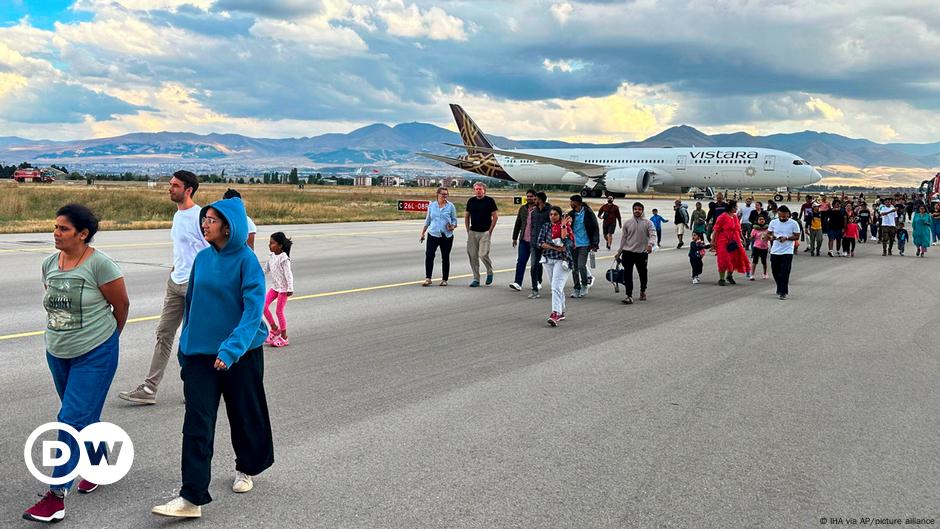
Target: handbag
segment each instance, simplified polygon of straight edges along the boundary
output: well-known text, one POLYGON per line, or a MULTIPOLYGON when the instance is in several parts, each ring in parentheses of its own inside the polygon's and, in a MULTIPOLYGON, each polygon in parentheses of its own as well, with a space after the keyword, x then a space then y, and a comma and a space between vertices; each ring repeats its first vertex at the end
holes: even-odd
POLYGON ((620 262, 615 262, 614 266, 607 270, 605 276, 608 282, 612 283, 614 286, 615 293, 619 293, 619 285, 624 284, 625 286, 625 272, 620 262))
POLYGON ((726 246, 726 250, 729 252, 736 252, 739 248, 740 247, 737 241, 732 240, 728 242, 726 246))

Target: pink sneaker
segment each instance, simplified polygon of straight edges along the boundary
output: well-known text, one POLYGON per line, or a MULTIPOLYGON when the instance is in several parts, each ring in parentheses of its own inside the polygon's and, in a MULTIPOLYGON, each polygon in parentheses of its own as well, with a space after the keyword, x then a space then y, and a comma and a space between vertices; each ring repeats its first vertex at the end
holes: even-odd
POLYGON ((264 342, 265 345, 272 346, 274 345, 275 341, 280 335, 280 330, 270 330, 268 336, 264 342))
POLYGON ((41 500, 24 512, 23 518, 27 520, 50 523, 54 523, 64 519, 65 515, 64 502, 64 496, 61 497, 49 489, 43 496, 41 500))
POLYGON ((282 336, 278 336, 273 340, 272 345, 274 347, 284 347, 289 345, 289 340, 286 338, 282 336))
POLYGON ((558 320, 561 321, 562 321, 566 319, 565 314, 564 312, 560 314, 558 314, 558 320))
POLYGON ((763 273, 762 275, 762 279, 766 280, 767 278, 768 280, 768 275, 767 273, 763 273))

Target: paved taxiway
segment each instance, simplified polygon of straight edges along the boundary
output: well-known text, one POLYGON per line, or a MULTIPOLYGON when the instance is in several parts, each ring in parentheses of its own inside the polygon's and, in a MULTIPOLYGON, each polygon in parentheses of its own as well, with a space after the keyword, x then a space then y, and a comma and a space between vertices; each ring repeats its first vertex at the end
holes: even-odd
MULTIPOLYGON (((205 508, 199 527, 755 527, 811 527, 823 517, 938 517, 940 502, 940 393, 937 389, 940 275, 940 248, 927 258, 882 258, 874 244, 860 245, 855 259, 798 256, 794 264, 791 300, 777 301, 771 280, 718 288, 713 258, 706 259, 705 283, 690 286, 685 251, 666 250, 651 256, 650 301, 626 307, 602 279, 585 300, 569 300, 568 320, 555 330, 546 326, 550 296, 532 302, 507 288, 512 273, 498 272, 494 287, 469 289, 463 230, 454 246, 451 287, 422 288, 423 246, 418 243, 419 221, 282 226, 295 240, 293 260, 297 294, 287 310, 292 346, 266 351, 266 384, 274 429, 277 461, 247 496, 231 494, 232 455, 224 412, 220 414, 212 488, 215 501, 205 508)), ((167 231, 100 233, 96 245, 119 261, 127 276, 133 317, 123 337, 121 363, 102 417, 127 429, 138 453, 132 471, 123 481, 87 496, 69 496, 66 524, 76 527, 166 527, 173 523, 149 515, 150 507, 169 499, 178 486, 182 413, 181 384, 172 363, 155 407, 133 407, 115 396, 140 382, 150 361, 155 327, 171 259, 167 231)), ((42 488, 27 472, 22 460, 23 442, 35 426, 54 419, 58 404, 43 355, 39 262, 50 250, 51 235, 1 235, 0 376, 4 485, 0 490, 0 527, 27 527, 18 518, 42 488)), ((499 271, 514 267, 510 214, 497 226, 492 255, 499 271)), ((272 230, 262 225, 258 239, 259 257, 272 230)), ((671 223, 665 227, 664 247, 675 246, 671 223)), ((655 202, 668 219, 669 202, 655 202)), ((611 260, 598 260, 598 278, 611 260)))

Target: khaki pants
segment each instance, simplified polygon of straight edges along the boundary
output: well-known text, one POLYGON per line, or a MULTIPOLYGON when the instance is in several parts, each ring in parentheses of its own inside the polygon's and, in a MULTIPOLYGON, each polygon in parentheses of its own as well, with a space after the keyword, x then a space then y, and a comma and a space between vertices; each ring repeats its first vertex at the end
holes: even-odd
POLYGON ((155 393, 162 380, 172 349, 173 343, 176 333, 182 321, 188 284, 179 285, 168 279, 165 299, 156 332, 156 342, 149 372, 145 382, 155 393))
POLYGON ((478 232, 472 231, 468 231, 467 250, 474 280, 480 281, 479 261, 481 260, 486 268, 488 276, 493 274, 493 269, 491 261, 489 257, 491 236, 489 232, 478 232))

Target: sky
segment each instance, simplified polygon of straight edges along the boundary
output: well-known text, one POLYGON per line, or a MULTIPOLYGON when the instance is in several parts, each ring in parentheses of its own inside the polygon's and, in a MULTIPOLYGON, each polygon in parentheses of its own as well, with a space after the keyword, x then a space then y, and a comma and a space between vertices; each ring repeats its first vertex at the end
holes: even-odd
POLYGON ((297 137, 347 131, 372 123, 428 122, 453 128, 448 102, 460 103, 484 131, 509 137, 604 142, 644 139, 674 125, 688 124, 708 133, 743 131, 760 135, 816 130, 885 142, 940 142, 940 13, 935 0, 595 0, 469 1, 379 0, 368 2, 349 0, 0 0, 0 136, 58 139, 105 137, 131 132, 177 131, 238 133, 256 137, 297 137))

